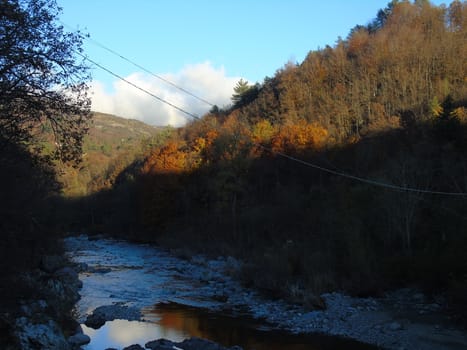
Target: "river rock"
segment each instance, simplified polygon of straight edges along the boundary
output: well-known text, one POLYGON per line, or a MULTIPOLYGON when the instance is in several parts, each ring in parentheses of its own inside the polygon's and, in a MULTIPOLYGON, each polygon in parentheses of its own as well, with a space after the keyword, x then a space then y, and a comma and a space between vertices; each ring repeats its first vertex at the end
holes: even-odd
POLYGON ((17 331, 15 332, 20 345, 20 349, 25 350, 47 349, 66 350, 70 350, 71 348, 56 322, 50 320, 45 323, 39 323, 35 324, 33 323, 25 317, 21 317, 16 322, 17 331))
POLYGON ((133 307, 129 307, 120 303, 117 304, 101 306, 95 309, 92 314, 88 316, 85 322, 85 325, 91 328, 97 329, 104 325, 106 321, 111 321, 117 319, 123 319, 131 321, 140 320, 141 318, 141 313, 139 309, 133 307))
POLYGON ((66 259, 62 256, 56 255, 46 255, 41 258, 40 267, 42 270, 48 273, 52 273, 63 267, 66 263, 66 259))
POLYGON ((85 322, 85 324, 86 326, 94 329, 98 329, 104 325, 106 321, 106 320, 102 315, 96 314, 92 314, 88 316, 85 322))
POLYGON ((192 350, 242 350, 242 348, 238 346, 234 346, 229 348, 224 347, 218 344, 211 341, 195 337, 176 343, 166 339, 161 339, 149 342, 145 344, 145 348, 153 350, 171 350, 175 349, 192 350))
POLYGON ((71 278, 67 279, 61 279, 55 277, 47 280, 45 284, 45 290, 48 296, 53 299, 56 305, 54 306, 66 307, 75 303, 80 299, 80 296, 78 290, 82 284, 81 283, 78 278, 74 279, 71 278))
POLYGON ((84 272, 88 270, 89 268, 88 264, 83 262, 80 262, 75 264, 75 268, 77 272, 84 272))
POLYGON ((21 308, 20 308, 23 315, 26 316, 31 317, 35 314, 39 314, 43 313, 47 309, 48 305, 46 301, 41 299, 36 301, 26 302, 27 301, 22 302, 21 308))
POLYGON ((68 281, 77 279, 79 278, 78 275, 77 271, 71 267, 67 266, 65 267, 63 267, 55 271, 54 275, 58 278, 64 280, 68 281))
POLYGON ((157 340, 151 341, 145 344, 145 348, 152 350, 173 350, 175 343, 169 340, 162 338, 157 340))
POLYGON ((144 350, 144 348, 138 344, 133 344, 135 345, 131 345, 127 347, 123 348, 123 350, 144 350))
POLYGON ((189 339, 186 339, 182 342, 177 344, 177 347, 179 347, 185 350, 226 350, 227 348, 213 342, 203 339, 195 337, 193 337, 189 339))
POLYGON ((82 288, 82 282, 79 278, 79 276, 77 270, 71 267, 67 266, 60 269, 55 272, 54 275, 56 278, 64 282, 66 286, 68 286, 76 290, 82 288))
POLYGON ((91 339, 90 338, 90 337, 82 333, 78 333, 74 335, 73 335, 68 338, 68 343, 74 347, 84 345, 89 343, 91 339))
POLYGON ((110 272, 113 270, 109 267, 101 266, 93 266, 95 267, 90 267, 88 268, 88 272, 92 273, 96 273, 105 274, 110 272))
POLYGON ((397 331, 402 329, 402 325, 399 323, 397 322, 393 322, 389 324, 388 328, 392 331, 397 331))

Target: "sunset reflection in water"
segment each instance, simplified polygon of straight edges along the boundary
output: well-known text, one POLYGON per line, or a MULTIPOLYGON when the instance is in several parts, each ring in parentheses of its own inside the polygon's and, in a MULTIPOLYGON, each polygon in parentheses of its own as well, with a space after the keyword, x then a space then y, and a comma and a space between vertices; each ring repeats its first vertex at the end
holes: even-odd
POLYGON ((358 342, 331 337, 319 336, 294 335, 268 329, 259 321, 244 317, 232 317, 195 308, 173 303, 169 304, 159 304, 151 308, 144 309, 143 312, 146 322, 118 320, 107 322, 104 326, 97 330, 83 326, 84 333, 91 337, 91 343, 84 347, 85 350, 102 350, 110 347, 121 348, 134 344, 139 344, 143 346, 149 341, 163 338, 178 342, 191 337, 198 337, 211 340, 225 346, 241 345, 245 350, 277 350, 281 349, 298 350, 323 350, 340 348, 351 349, 374 349, 376 348, 358 342))
POLYGON ((102 350, 110 347, 119 348, 134 344, 138 344, 143 345, 149 341, 161 338, 169 339, 175 341, 181 341, 190 335, 175 329, 166 328, 156 323, 150 322, 131 321, 121 320, 116 320, 108 322, 97 331, 82 324, 83 332, 91 337, 91 343, 81 348, 88 350, 102 350))

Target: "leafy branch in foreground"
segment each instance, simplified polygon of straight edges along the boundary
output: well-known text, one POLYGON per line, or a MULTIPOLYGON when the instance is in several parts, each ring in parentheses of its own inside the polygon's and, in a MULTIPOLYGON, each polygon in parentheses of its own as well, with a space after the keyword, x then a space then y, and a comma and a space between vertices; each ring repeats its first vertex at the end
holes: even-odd
MULTIPOLYGON (((37 135, 41 130, 40 126, 46 125, 53 130, 55 149, 54 156, 65 161, 80 159, 82 142, 90 117, 90 100, 87 95, 89 78, 88 69, 84 62, 76 59, 75 54, 82 51, 82 38, 80 32, 70 33, 65 32, 62 26, 56 23, 60 10, 55 1, 51 0, 0 0, 0 135, 2 139, 19 144, 33 145, 37 135)), ((6 146, 0 142, 0 149, 6 146)))

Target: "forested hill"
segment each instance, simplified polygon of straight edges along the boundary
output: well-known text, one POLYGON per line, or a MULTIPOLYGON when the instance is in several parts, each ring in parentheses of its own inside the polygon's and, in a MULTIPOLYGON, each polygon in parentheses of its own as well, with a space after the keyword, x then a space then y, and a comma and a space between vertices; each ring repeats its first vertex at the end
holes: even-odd
POLYGON ((156 145, 161 144, 171 132, 171 127, 154 127, 137 120, 121 118, 113 115, 94 112, 88 133, 84 138, 83 147, 83 160, 79 167, 66 166, 61 172, 60 180, 63 186, 63 191, 66 196, 83 196, 106 188, 110 188, 120 172, 136 159, 142 157, 145 151, 156 145))
POLYGON ((92 118, 93 121, 90 128, 88 137, 90 142, 96 142, 103 137, 105 139, 109 140, 109 142, 115 144, 115 142, 125 142, 125 140, 148 138, 153 137, 160 128, 154 127, 137 120, 122 118, 114 115, 94 112, 92 118))
POLYGON ((237 255, 245 261, 242 279, 269 293, 314 306, 320 302, 313 296, 325 291, 342 290, 359 295, 374 294, 395 287, 416 285, 435 292, 445 291, 451 303, 465 309, 467 292, 467 230, 467 156, 467 64, 467 2, 454 1, 448 6, 433 6, 427 1, 393 1, 369 24, 356 26, 345 39, 338 39, 334 45, 310 53, 301 64, 288 64, 262 83, 252 86, 240 80, 232 97, 233 107, 223 110, 216 108, 203 117, 172 133, 163 143, 150 149, 136 168, 133 163, 131 180, 119 183, 102 197, 94 196, 86 205, 89 215, 81 217, 80 223, 133 238, 215 253, 237 255))
POLYGON ((397 128, 407 123, 425 121, 442 113, 441 104, 448 99, 449 109, 448 113, 465 104, 467 91, 466 38, 465 2, 455 1, 447 8, 433 6, 427 1, 415 1, 414 5, 407 1, 393 1, 386 8, 379 11, 376 18, 366 26, 356 25, 345 40, 339 38, 334 46, 311 52, 301 64, 288 64, 260 86, 255 86, 236 103, 240 106, 247 105, 241 109, 241 115, 251 123, 266 119, 274 125, 299 121, 316 122, 327 130, 333 142, 341 142, 373 132, 397 128))

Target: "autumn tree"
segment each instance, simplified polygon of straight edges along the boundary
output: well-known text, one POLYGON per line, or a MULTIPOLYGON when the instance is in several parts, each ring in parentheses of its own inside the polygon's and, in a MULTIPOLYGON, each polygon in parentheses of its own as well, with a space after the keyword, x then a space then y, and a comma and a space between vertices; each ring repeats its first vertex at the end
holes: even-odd
POLYGON ((143 211, 142 216, 144 224, 148 227, 155 229, 162 227, 168 219, 173 218, 179 208, 174 198, 179 197, 180 192, 183 188, 182 183, 182 175, 187 169, 187 165, 186 161, 187 155, 183 143, 175 139, 171 139, 164 146, 154 149, 147 158, 142 168, 142 176, 140 196, 142 201, 142 205, 143 211))
MULTIPOLYGON (((87 94, 88 69, 82 62, 76 59, 76 53, 80 51, 82 42, 79 33, 67 33, 57 23, 59 8, 54 0, 0 0, 0 221, 1 225, 0 236, 0 309, 17 314, 18 298, 24 298, 31 294, 46 299, 45 290, 30 282, 35 278, 24 278, 24 273, 38 268, 43 254, 61 254, 58 225, 50 199, 51 194, 57 193, 58 188, 50 158, 42 155, 37 135, 50 128, 55 136, 55 150, 51 155, 66 161, 80 159, 82 140, 89 116, 89 101, 87 94)), ((55 318, 64 320, 68 316, 62 305, 48 309, 45 313, 58 313, 55 318)), ((0 348, 16 348, 17 344, 5 344, 8 338, 2 330, 0 348)))
MULTIPOLYGON (((32 242, 32 235, 41 236, 32 227, 36 227, 40 219, 36 215, 39 209, 44 207, 43 199, 56 190, 54 174, 50 167, 50 156, 44 156, 38 143, 39 135, 50 130, 55 135, 55 150, 51 155, 66 161, 80 159, 82 140, 87 128, 90 102, 87 96, 88 69, 75 55, 81 50, 82 40, 79 33, 67 33, 57 22, 60 10, 54 0, 0 0, 0 167, 6 180, 1 184, 17 195, 2 199, 3 210, 0 211, 0 221, 9 223, 11 229, 1 233, 14 236, 13 241, 22 236, 32 242), (33 192, 23 192, 28 185, 36 183, 38 190, 33 192), (18 207, 21 208, 13 217, 10 211, 18 207), (29 171, 23 164, 32 164, 29 171), (35 226, 30 223, 36 221, 35 226)), ((45 241, 44 237, 36 237, 38 242, 45 241)), ((25 246, 34 244, 29 242, 25 246)))
MULTIPOLYGON (((82 141, 89 117, 90 100, 87 96, 88 68, 82 60, 77 59, 77 53, 81 52, 82 38, 80 33, 67 33, 57 21, 60 10, 55 1, 51 0, 1 0, 0 5, 0 135, 2 139, 17 143, 33 143, 36 134, 40 131, 39 125, 48 125, 53 131, 55 138, 55 156, 65 160, 80 158, 82 141)), ((1 141, 0 148, 5 143, 1 141)))
POLYGON ((272 146, 273 150, 280 152, 294 151, 295 152, 309 150, 315 150, 324 144, 328 135, 328 131, 316 123, 309 124, 302 120, 296 123, 290 123, 283 126, 280 129, 272 138, 272 146))

